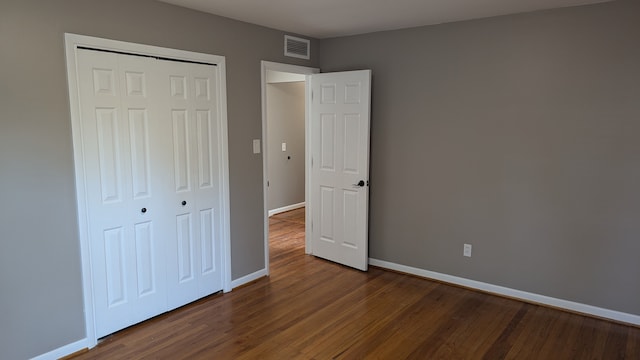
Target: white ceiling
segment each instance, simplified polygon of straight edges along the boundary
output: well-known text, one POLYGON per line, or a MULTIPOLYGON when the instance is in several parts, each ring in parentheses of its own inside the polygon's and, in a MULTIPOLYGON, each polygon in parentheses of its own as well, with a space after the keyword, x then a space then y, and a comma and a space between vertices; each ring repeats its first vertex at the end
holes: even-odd
POLYGON ((326 38, 450 22, 555 8, 605 2, 611 0, 160 0, 160 1, 268 27, 315 38, 326 38))

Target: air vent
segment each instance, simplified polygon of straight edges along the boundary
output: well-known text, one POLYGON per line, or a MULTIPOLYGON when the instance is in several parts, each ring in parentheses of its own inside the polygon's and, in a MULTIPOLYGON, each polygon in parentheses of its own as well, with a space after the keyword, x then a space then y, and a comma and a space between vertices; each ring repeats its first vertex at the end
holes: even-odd
POLYGON ((286 56, 305 59, 310 59, 310 40, 300 38, 287 35, 285 35, 284 40, 284 55, 286 56))

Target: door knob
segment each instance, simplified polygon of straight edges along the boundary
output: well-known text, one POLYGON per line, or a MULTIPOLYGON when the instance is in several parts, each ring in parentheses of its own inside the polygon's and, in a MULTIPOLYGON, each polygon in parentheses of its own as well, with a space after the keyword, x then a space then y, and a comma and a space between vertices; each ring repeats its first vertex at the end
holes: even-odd
POLYGON ((147 209, 146 208, 142 208, 141 211, 142 213, 146 213, 147 211, 147 209))
POLYGON ((183 200, 181 203, 182 206, 184 206, 188 203, 187 202, 183 200))
POLYGON ((365 184, 364 180, 360 180, 357 184, 353 184, 354 186, 363 187, 365 186, 365 184))

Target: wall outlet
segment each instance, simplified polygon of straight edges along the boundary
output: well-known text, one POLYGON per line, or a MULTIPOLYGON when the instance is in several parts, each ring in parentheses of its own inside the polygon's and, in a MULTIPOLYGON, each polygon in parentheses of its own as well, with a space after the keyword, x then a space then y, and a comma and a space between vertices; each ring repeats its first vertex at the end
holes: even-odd
POLYGON ((464 244, 463 251, 463 256, 467 257, 471 257, 472 251, 472 245, 470 244, 464 244))

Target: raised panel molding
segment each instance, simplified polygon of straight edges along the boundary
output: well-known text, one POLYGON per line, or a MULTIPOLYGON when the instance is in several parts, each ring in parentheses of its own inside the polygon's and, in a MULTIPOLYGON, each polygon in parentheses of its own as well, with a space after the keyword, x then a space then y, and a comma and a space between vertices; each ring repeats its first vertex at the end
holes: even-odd
POLYGON ((182 192, 191 190, 191 181, 189 143, 188 120, 187 110, 181 109, 172 111, 173 125, 174 162, 174 171, 176 188, 176 192, 182 192))
POLYGON ((153 223, 150 221, 146 222, 135 224, 134 229, 136 249, 136 264, 138 291, 138 296, 141 297, 154 293, 156 289, 155 269, 156 265, 153 256, 156 244, 153 232, 153 223))
POLYGON ((150 168, 149 139, 149 131, 147 109, 129 109, 130 136, 131 150, 132 183, 133 191, 133 198, 138 199, 150 196, 150 180, 149 176, 150 168))
POLYGON ((110 203, 122 201, 122 182, 120 165, 120 142, 117 110, 113 108, 96 108, 96 113, 99 159, 102 194, 102 201, 105 203, 110 203))
POLYGON ((125 255, 124 230, 120 227, 104 231, 104 239, 107 291, 107 301, 108 307, 112 308, 127 302, 128 295, 124 277, 126 272, 125 255))

